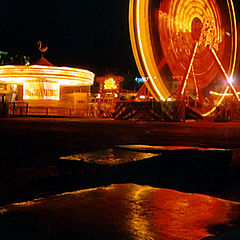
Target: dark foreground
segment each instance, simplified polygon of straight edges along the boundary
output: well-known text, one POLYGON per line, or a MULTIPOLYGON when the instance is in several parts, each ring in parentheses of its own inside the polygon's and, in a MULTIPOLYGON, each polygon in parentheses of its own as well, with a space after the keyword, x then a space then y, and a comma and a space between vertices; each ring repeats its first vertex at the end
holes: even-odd
MULTIPOLYGON (((214 159, 210 158, 207 165, 205 160, 203 166, 190 157, 183 163, 179 163, 177 154, 173 161, 167 161, 156 167, 147 161, 135 167, 130 167, 131 171, 127 172, 125 167, 121 169, 119 176, 106 174, 90 167, 90 171, 86 171, 80 176, 59 176, 59 157, 93 151, 111 148, 117 145, 134 144, 159 145, 173 145, 207 147, 234 149, 240 149, 240 123, 223 123, 203 122, 181 123, 156 123, 103 120, 25 118, 21 119, 15 119, 0 119, 1 142, 0 151, 1 157, 0 168, 0 205, 5 205, 10 203, 30 200, 36 198, 47 197, 43 200, 36 201, 40 204, 36 211, 32 212, 31 207, 36 202, 28 202, 20 204, 10 205, 2 209, 2 216, 1 221, 5 222, 5 234, 13 228, 19 225, 18 229, 20 235, 25 233, 25 227, 33 220, 38 225, 30 225, 33 230, 38 226, 47 227, 43 223, 49 214, 43 214, 43 219, 35 212, 55 211, 53 225, 48 225, 50 234, 41 229, 38 237, 42 239, 54 239, 62 234, 70 234, 63 231, 72 231, 72 227, 58 232, 54 231, 54 221, 59 218, 63 218, 63 222, 55 222, 59 226, 63 226, 66 212, 62 215, 61 207, 55 204, 58 198, 68 210, 76 208, 64 196, 47 198, 49 195, 77 190, 116 184, 109 187, 86 191, 87 200, 82 193, 74 200, 83 204, 79 212, 85 216, 78 228, 82 239, 200 239, 212 233, 216 234, 231 230, 239 225, 239 204, 201 195, 194 195, 194 201, 189 204, 188 195, 175 194, 182 197, 180 201, 177 196, 171 200, 162 196, 167 192, 158 188, 169 188, 185 192, 202 193, 228 200, 240 202, 240 192, 239 188, 240 176, 240 168, 238 162, 223 164, 221 158, 214 159), (97 215, 103 205, 103 211, 117 221, 107 218, 104 225, 98 227, 100 219, 97 215), (189 212, 197 217, 190 222, 173 222, 173 216, 184 219, 189 212), (214 201, 212 208, 202 215, 203 210, 199 205, 204 197, 210 205, 214 201), (189 232, 197 231, 192 235, 185 230, 179 238, 174 238, 174 234, 178 234, 187 227, 183 224, 191 225, 189 232), (125 200, 127 205, 122 208, 123 213, 112 206, 125 200), (88 236, 89 228, 97 228, 98 237, 92 233, 88 236), (138 218, 140 229, 130 226, 138 218), (111 205, 108 195, 101 195, 107 188, 111 196, 111 205), (123 227, 122 235, 115 229, 118 224, 123 227), (111 230, 103 233, 101 228, 104 226, 111 230), (122 215, 127 213, 133 216, 129 219, 122 215), (218 203, 223 203, 227 208, 218 207, 218 203), (125 229, 122 224, 127 220, 129 221, 125 229), (176 223, 175 233, 170 227, 176 223), (26 223, 17 220, 26 217, 26 223), (95 203, 93 199, 101 201, 94 207, 95 203), (171 207, 163 205, 172 201, 171 207), (49 205, 46 210, 45 203, 49 201, 49 205), (166 211, 170 211, 170 216, 166 215, 166 211), (141 199, 133 198, 136 194, 141 199), (11 219, 15 219, 17 223, 13 223, 11 219), (146 184, 150 187, 140 187, 146 184), (157 220, 158 214, 162 220, 157 220), (220 229, 214 225, 221 225, 220 229), (216 214, 221 217, 212 217, 216 214), (91 210, 86 210, 90 205, 91 210), (160 229, 165 229, 164 234, 160 229), (104 234, 110 234, 108 238, 104 234), (134 185, 128 183, 142 184, 134 185)), ((37 239, 30 230, 28 239, 37 239)), ((70 239, 74 239, 73 231, 70 239)), ((171 191, 165 190, 172 196, 171 191)), ((74 192, 71 196, 76 196, 74 192)))
MULTIPOLYGON (((171 145, 190 146, 240 149, 240 123, 223 123, 203 122, 181 123, 134 122, 128 121, 100 120, 71 119, 57 118, 21 118, 5 119, 1 118, 0 121, 1 143, 0 148, 0 175, 1 179, 0 184, 0 205, 18 200, 26 200, 46 194, 63 191, 63 187, 69 188, 64 180, 60 184, 58 177, 58 165, 59 157, 110 148, 119 145, 129 144, 164 145, 171 145)), ((226 198, 230 200, 240 201, 239 180, 240 173, 239 166, 230 166, 215 173, 217 179, 222 181, 204 191, 200 192, 212 194, 218 197, 226 198)), ((89 185, 86 183, 80 188, 95 187, 94 182, 89 185)), ((176 171, 179 166, 175 167, 173 163, 169 168, 176 171)), ((150 186, 151 182, 141 182, 150 186)), ((119 182, 107 182, 107 184, 117 183, 119 182)), ((183 188, 178 188, 177 190, 188 190, 183 188)), ((162 185, 158 186, 155 187, 167 187, 162 185)), ((174 186, 166 186, 175 189, 174 186)), ((197 188, 195 192, 199 192, 197 188)))

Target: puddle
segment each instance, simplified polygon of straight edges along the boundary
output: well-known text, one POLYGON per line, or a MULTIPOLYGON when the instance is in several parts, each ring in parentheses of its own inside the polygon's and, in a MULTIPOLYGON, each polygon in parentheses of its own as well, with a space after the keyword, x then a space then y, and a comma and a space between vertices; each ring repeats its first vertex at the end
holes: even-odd
POLYGON ((179 240, 198 240, 214 234, 213 230, 210 234, 209 229, 219 229, 214 233, 219 234, 226 230, 230 231, 240 225, 240 205, 239 203, 199 194, 185 193, 177 191, 133 184, 117 184, 104 187, 82 190, 60 194, 20 204, 12 204, 4 207, 0 210, 1 236, 2 240, 8 239, 12 237, 17 240, 23 236, 27 239, 100 239, 108 240, 129 239, 179 240))

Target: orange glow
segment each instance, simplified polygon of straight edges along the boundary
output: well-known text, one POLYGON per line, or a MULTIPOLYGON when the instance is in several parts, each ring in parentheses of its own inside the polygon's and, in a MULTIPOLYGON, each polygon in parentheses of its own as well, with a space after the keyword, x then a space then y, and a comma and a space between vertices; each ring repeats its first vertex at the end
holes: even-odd
POLYGON ((119 97, 120 88, 120 84, 124 79, 122 76, 108 75, 104 76, 102 76, 96 77, 96 82, 100 83, 99 84, 99 89, 101 97, 107 96, 105 95, 108 94, 112 95, 116 97, 119 97))
POLYGON ((89 86, 93 84, 94 78, 95 75, 91 72, 83 69, 81 69, 66 67, 44 66, 40 65, 32 65, 28 66, 20 65, 18 66, 0 66, 0 83, 6 83, 10 84, 14 83, 16 84, 23 85, 23 99, 37 99, 39 100, 44 99, 55 100, 59 100, 60 89, 60 85, 67 86, 89 86))
MULTIPOLYGON (((237 26, 233 0, 227 0, 219 5, 216 0, 163 0, 159 1, 159 6, 154 6, 150 0, 130 0, 129 9, 129 28, 132 47, 136 63, 140 73, 144 77, 149 76, 149 81, 147 87, 156 100, 166 100, 178 88, 170 85, 173 79, 182 82, 181 93, 184 93, 186 87, 193 90, 202 91, 208 87, 213 85, 212 83, 216 78, 219 71, 219 67, 214 58, 208 46, 216 52, 219 60, 224 67, 227 74, 227 79, 232 77, 235 70, 237 58, 237 26), (198 41, 198 46, 193 58, 190 56, 194 50, 196 41, 198 41), (165 60, 167 67, 160 67, 161 58, 165 60), (158 13, 155 19, 155 13, 158 13), (229 35, 225 34, 229 31, 229 35), (158 38, 155 37, 158 33, 158 38)), ((229 82, 228 86, 222 85, 222 92, 226 93, 231 89, 237 97, 234 86, 229 82)), ((203 116, 210 115, 223 100, 223 96, 216 105, 202 113, 203 116)))
POLYGON ((155 63, 153 50, 151 46, 151 40, 150 36, 148 23, 149 17, 148 18, 149 3, 148 1, 130 0, 129 11, 129 27, 132 46, 133 51, 136 63, 140 73, 144 77, 149 77, 149 83, 147 82, 145 83, 151 93, 155 99, 159 100, 163 100, 169 96, 170 94, 164 83, 160 74, 159 73, 157 65, 155 63))
POLYGON ((239 102, 239 98, 237 94, 236 90, 233 85, 231 81, 229 80, 232 79, 232 76, 229 78, 224 68, 221 63, 221 62, 218 57, 214 49, 211 49, 212 52, 216 60, 220 67, 222 72, 224 75, 226 79, 226 81, 230 88, 233 92, 234 95, 239 102))
POLYGON ((62 236, 73 236, 77 239, 81 239, 85 236, 91 236, 87 239, 99 239, 99 236, 106 236, 105 239, 131 239, 135 240, 139 239, 170 240, 198 240, 209 236, 216 237, 208 231, 216 225, 216 228, 214 232, 223 233, 227 230, 235 230, 239 225, 239 217, 240 203, 229 201, 200 194, 184 193, 168 189, 164 189, 125 183, 62 193, 48 197, 35 199, 31 201, 9 204, 0 208, 0 213, 4 232, 3 236, 10 236, 9 239, 16 239, 16 233, 25 231, 30 236, 28 229, 39 229, 43 232, 44 236, 50 233, 54 233, 55 239, 62 239, 62 236), (93 235, 89 235, 89 229, 97 230, 93 235), (16 228, 16 223, 20 224, 19 228, 16 228), (11 231, 11 229, 16 229, 17 231, 11 231))
MULTIPOLYGON (((210 94, 217 96, 233 96, 233 94, 231 93, 219 93, 214 91, 210 91, 210 94)), ((240 92, 236 92, 237 95, 240 95, 240 92)))
POLYGON ((170 240, 190 239, 194 240, 203 238, 211 235, 208 231, 209 226, 221 224, 226 225, 226 226, 231 224, 231 216, 230 214, 232 206, 239 206, 238 203, 228 201, 200 194, 184 193, 168 189, 159 189, 146 186, 130 185, 131 189, 128 189, 129 194, 133 202, 130 206, 133 208, 129 212, 129 224, 134 231, 138 233, 144 239, 172 239, 170 240))
POLYGON ((183 95, 186 87, 187 83, 191 70, 193 66, 193 62, 195 57, 198 46, 198 42, 196 42, 193 53, 191 59, 188 69, 187 74, 184 80, 183 85, 182 92, 181 90, 181 95, 183 95))
MULTIPOLYGON (((195 1, 191 0, 187 1, 183 0, 176 1, 176 0, 169 1, 171 2, 164 1, 160 4, 159 11, 159 34, 162 50, 171 71, 174 76, 184 76, 187 71, 191 53, 194 48, 195 42, 196 39, 192 36, 193 34, 194 24, 196 20, 202 23, 202 29, 200 29, 199 46, 196 53, 196 58, 194 62, 195 75, 197 76, 198 85, 201 89, 207 86, 215 77, 219 69, 213 63, 213 59, 205 45, 211 44, 217 49, 219 49, 219 55, 222 59, 225 43, 222 37, 224 29, 222 25, 219 8, 215 0, 199 0, 195 1), (163 18, 163 13, 167 13, 167 19, 163 18)), ((193 89, 194 85, 193 81, 189 81, 187 86, 193 89)), ((193 80, 192 74, 188 77, 193 80)))
POLYGON ((115 80, 113 78, 109 78, 105 80, 104 83, 104 89, 112 90, 113 89, 117 89, 117 86, 115 80))
POLYGON ((38 82, 25 82, 23 86, 23 99, 34 99, 38 100, 42 99, 55 100, 61 100, 59 99, 60 91, 60 86, 58 83, 38 82))

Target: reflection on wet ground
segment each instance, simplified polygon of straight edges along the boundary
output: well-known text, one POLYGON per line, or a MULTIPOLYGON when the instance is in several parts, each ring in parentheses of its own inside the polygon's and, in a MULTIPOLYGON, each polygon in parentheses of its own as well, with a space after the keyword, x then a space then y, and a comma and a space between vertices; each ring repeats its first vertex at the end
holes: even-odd
POLYGON ((197 194, 185 194, 165 189, 174 189, 183 192, 195 192, 240 202, 239 184, 240 180, 240 145, 239 138, 240 132, 239 123, 213 123, 207 122, 185 123, 155 123, 81 120, 77 119, 18 119, 1 119, 0 126, 3 142, 0 148, 1 155, 0 192, 0 198, 1 206, 14 202, 20 202, 45 196, 39 200, 10 205, 2 208, 0 215, 0 239, 90 239, 106 240, 131 239, 198 239, 213 233, 232 232, 233 228, 239 230, 239 204, 197 194), (151 160, 134 161, 116 166, 109 161, 110 168, 103 160, 99 167, 85 160, 78 170, 74 164, 72 175, 58 175, 58 157, 110 148, 124 144, 128 145, 130 151, 150 150, 148 144, 154 145, 156 150, 150 149, 151 153, 159 153, 163 149, 162 145, 184 145, 186 151, 178 151, 174 154, 163 154, 151 160), (218 154, 214 151, 207 155, 198 147, 219 148, 218 154), (220 151, 223 149, 236 148, 233 153, 234 164, 227 160, 232 151, 220 151), (58 195, 53 194, 88 188, 92 189, 58 195), (128 184, 118 185, 122 183, 134 183, 140 185, 128 184), (115 184, 110 187, 100 187, 115 184), (195 157, 200 161, 195 161, 195 157))
POLYGON ((199 194, 184 193, 176 191, 132 184, 117 184, 109 186, 89 189, 55 195, 48 197, 26 202, 13 204, 1 208, 0 213, 1 234, 0 239, 4 240, 9 239, 44 239, 99 239, 110 240, 127 239, 182 240, 196 240, 234 228, 240 225, 240 203, 234 202, 199 194))
POLYGON ((159 155, 160 154, 155 154, 146 152, 126 151, 116 148, 109 148, 109 149, 94 151, 96 152, 89 152, 78 154, 76 154, 64 157, 60 157, 61 160, 67 160, 72 161, 70 160, 77 161, 83 161, 89 163, 93 163, 101 165, 106 165, 111 166, 118 165, 126 163, 140 161, 144 159, 155 157, 159 155))
POLYGON ((232 150, 227 149, 190 147, 180 146, 160 146, 138 145, 119 145, 112 148, 67 156, 59 158, 59 169, 60 179, 71 186, 76 186, 71 190, 121 183, 131 183, 178 190, 185 192, 196 192, 228 199, 238 201, 238 183, 239 177, 236 168, 228 168, 232 161, 232 150))

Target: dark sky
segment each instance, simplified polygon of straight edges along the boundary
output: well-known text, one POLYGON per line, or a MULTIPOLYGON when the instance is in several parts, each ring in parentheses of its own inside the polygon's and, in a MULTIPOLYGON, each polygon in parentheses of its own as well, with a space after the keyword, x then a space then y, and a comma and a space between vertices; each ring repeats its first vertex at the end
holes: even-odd
MULTIPOLYGON (((49 47, 45 55, 48 60, 54 64, 59 66, 66 65, 64 66, 82 67, 91 70, 97 75, 101 75, 107 73, 122 75, 127 74, 132 77, 139 76, 132 54, 130 43, 128 27, 128 0, 43 0, 39 1, 33 0, 13 0, 11 1, 5 0, 1 2, 0 25, 1 32, 0 45, 0 51, 17 51, 21 50, 24 54, 32 56, 38 52, 37 42, 40 40, 49 47)), ((239 0, 235 0, 235 3, 239 5, 239 0)))
POLYGON ((1 4, 0 23, 1 34, 0 43, 0 51, 22 51, 27 55, 33 55, 38 49, 37 43, 39 39, 48 46, 48 50, 44 56, 52 63, 59 66, 64 65, 76 67, 83 67, 96 73, 96 75, 107 73, 111 73, 120 75, 127 72, 135 77, 138 72, 135 65, 130 44, 128 26, 128 0, 62 0, 58 1, 50 0, 37 1, 33 0, 11 1, 6 0, 1 4))

